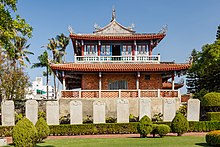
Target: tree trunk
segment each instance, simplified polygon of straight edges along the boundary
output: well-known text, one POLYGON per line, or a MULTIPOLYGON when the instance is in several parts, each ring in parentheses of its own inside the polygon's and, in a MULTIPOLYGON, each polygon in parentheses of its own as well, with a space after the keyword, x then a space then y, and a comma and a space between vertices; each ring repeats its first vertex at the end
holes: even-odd
POLYGON ((46 66, 46 81, 47 95, 47 100, 49 97, 49 91, 48 86, 49 81, 49 77, 48 73, 49 75, 48 70, 48 66, 46 66))
POLYGON ((56 76, 54 72, 54 87, 55 99, 57 99, 57 95, 56 84, 56 76))

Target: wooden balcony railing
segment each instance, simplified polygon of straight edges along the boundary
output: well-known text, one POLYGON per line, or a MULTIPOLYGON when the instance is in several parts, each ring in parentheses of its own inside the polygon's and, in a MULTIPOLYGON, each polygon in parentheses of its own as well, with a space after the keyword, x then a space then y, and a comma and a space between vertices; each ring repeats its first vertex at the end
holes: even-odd
POLYGON ((180 97, 180 94, 179 90, 166 90, 162 89, 154 90, 122 90, 118 89, 120 90, 62 90, 61 93, 61 98, 132 98, 151 97, 180 97))
POLYGON ((75 62, 78 63, 95 62, 127 62, 125 63, 129 62, 133 62, 131 63, 138 62, 143 62, 147 63, 145 62, 154 63, 160 63, 160 55, 150 55, 152 56, 146 55, 129 56, 90 56, 86 55, 88 56, 74 56, 75 58, 75 62))

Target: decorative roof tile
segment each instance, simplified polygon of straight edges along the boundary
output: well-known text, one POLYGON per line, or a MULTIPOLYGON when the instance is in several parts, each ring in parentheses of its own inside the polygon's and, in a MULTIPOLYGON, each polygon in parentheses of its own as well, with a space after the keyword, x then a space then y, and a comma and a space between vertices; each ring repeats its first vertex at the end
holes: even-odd
POLYGON ((50 67, 54 70, 62 70, 75 71, 84 72, 82 71, 89 72, 96 72, 100 71, 111 72, 122 72, 141 71, 149 71, 153 72, 158 71, 174 71, 187 70, 190 66, 190 64, 163 64, 165 63, 159 64, 140 63, 96 63, 92 64, 86 63, 67 63, 63 64, 51 64, 50 67))
POLYGON ((142 40, 157 39, 162 40, 165 36, 167 34, 161 33, 162 34, 158 33, 160 34, 136 34, 128 35, 130 34, 122 35, 107 35, 91 34, 70 34, 70 38, 74 39, 85 40, 142 40))

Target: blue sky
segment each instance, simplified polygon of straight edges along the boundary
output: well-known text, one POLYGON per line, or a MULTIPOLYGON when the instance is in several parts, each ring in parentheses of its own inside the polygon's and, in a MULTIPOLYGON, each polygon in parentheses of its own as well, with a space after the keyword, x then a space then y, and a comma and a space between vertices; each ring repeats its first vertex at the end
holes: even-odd
MULTIPOLYGON (((76 33, 92 33, 94 30, 94 24, 96 23, 101 27, 106 25, 110 22, 112 7, 114 6, 116 10, 116 20, 124 26, 129 26, 134 22, 136 32, 141 33, 157 33, 166 23, 168 26, 168 30, 167 35, 153 51, 153 54, 161 53, 161 61, 171 61, 175 60, 176 63, 181 63, 186 62, 193 48, 200 50, 202 46, 208 43, 212 43, 215 39, 217 27, 220 23, 220 0, 185 0, 183 1, 173 0, 98 0, 42 0, 32 1, 28 0, 18 0, 18 9, 17 13, 29 23, 34 28, 33 32, 33 36, 29 41, 30 45, 30 50, 36 54, 30 57, 32 63, 38 62, 37 57, 45 50, 40 47, 47 44, 49 39, 61 33, 69 36, 69 33, 67 29, 70 24, 76 33)), ((42 76, 42 70, 38 69, 26 69, 29 75, 31 80, 34 80, 36 76, 42 76)), ((73 61, 73 50, 72 43, 70 43, 67 49, 67 61, 73 61)), ((185 93, 185 88, 182 88, 181 92, 185 93)))

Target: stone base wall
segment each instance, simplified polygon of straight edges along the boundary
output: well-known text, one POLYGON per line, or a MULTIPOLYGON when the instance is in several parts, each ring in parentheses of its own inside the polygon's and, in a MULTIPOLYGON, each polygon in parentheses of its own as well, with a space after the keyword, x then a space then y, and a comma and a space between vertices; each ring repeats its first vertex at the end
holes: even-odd
MULTIPOLYGON (((106 108, 105 109, 106 113, 106 117, 112 117, 116 118, 117 112, 117 100, 120 98, 72 98, 70 99, 61 99, 59 100, 60 106, 60 116, 64 116, 70 113, 70 102, 73 100, 78 100, 82 102, 82 104, 83 110, 82 108, 83 114, 83 118, 84 118, 88 115, 94 116, 93 115, 93 102, 97 100, 104 101, 105 103, 106 108)), ((163 115, 163 102, 164 98, 160 98, 154 97, 149 99, 151 99, 151 116, 153 116, 155 114, 162 113, 163 115)), ((134 115, 135 116, 139 116, 139 98, 125 98, 129 100, 129 113, 134 115)), ((180 106, 180 99, 178 98, 169 98, 171 99, 175 99, 176 101, 176 110, 178 110, 180 106)))

